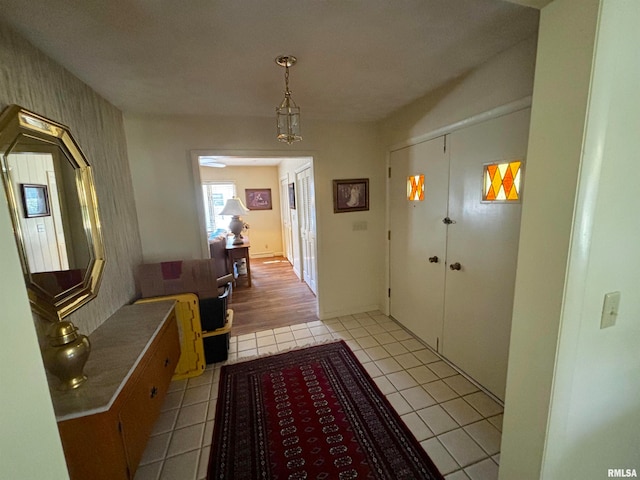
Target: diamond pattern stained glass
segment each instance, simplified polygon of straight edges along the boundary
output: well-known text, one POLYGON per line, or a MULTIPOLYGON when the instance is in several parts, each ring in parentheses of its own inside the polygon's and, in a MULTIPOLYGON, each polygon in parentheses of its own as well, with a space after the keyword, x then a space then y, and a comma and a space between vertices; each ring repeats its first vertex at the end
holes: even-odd
POLYGON ((419 174, 407 177, 407 199, 411 201, 423 201, 425 192, 424 178, 424 174, 419 174))
POLYGON ((483 201, 516 201, 520 200, 521 181, 521 168, 522 162, 518 160, 512 162, 496 164, 489 164, 484 166, 483 201))

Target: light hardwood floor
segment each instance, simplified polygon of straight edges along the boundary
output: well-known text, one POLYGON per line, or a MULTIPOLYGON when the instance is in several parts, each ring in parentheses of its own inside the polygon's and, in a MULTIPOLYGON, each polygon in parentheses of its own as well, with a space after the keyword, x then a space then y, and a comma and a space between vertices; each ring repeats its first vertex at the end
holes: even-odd
POLYGON ((300 280, 294 273, 290 263, 284 257, 270 257, 272 258, 251 259, 252 286, 248 288, 241 276, 233 292, 232 299, 228 307, 234 310, 234 322, 231 334, 237 336, 258 331, 314 321, 318 320, 316 297, 305 283, 300 280))

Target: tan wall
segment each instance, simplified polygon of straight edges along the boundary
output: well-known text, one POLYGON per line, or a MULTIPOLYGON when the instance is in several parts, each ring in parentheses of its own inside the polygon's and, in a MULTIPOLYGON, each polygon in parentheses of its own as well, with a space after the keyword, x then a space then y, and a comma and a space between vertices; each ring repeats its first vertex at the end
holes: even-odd
POLYGON ((282 255, 282 244, 278 171, 277 167, 230 167, 222 168, 200 167, 201 182, 234 182, 236 186, 236 194, 247 206, 245 192, 246 188, 255 189, 271 188, 272 202, 272 210, 254 210, 242 216, 243 221, 251 226, 247 234, 250 240, 250 256, 265 256, 282 255))

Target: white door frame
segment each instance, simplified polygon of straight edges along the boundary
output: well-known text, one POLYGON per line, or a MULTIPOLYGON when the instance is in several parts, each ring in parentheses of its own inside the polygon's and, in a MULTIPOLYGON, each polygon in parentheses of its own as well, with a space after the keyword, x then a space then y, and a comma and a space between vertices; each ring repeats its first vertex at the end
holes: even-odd
MULTIPOLYGON (((314 227, 311 230, 313 237, 310 242, 303 233, 300 220, 300 213, 298 215, 298 225, 297 234, 299 239, 300 251, 301 280, 308 284, 309 288, 317 295, 317 227, 315 226, 316 216, 315 207, 309 209, 313 210, 310 214, 313 218, 314 227), (305 242, 312 245, 310 254, 311 260, 311 264, 308 268, 309 272, 305 268, 305 242), (310 279, 307 282, 306 278, 310 279)), ((294 170, 296 186, 299 185, 299 175, 308 170, 310 171, 310 182, 314 190, 313 160, 294 170)), ((306 200, 302 199, 302 189, 296 187, 296 205, 299 212, 304 212, 306 205, 306 200)), ((305 222, 308 223, 312 218, 304 218, 305 222)))
MULTIPOLYGON (((207 238, 205 222, 204 201, 201 185, 202 181, 200 170, 199 157, 204 156, 221 156, 236 157, 259 158, 279 158, 283 159, 294 158, 307 158, 311 160, 307 163, 312 167, 312 179, 315 183, 315 174, 314 170, 317 153, 312 151, 298 150, 228 150, 206 149, 196 149, 190 151, 189 161, 192 173, 196 214, 198 219, 198 234, 201 244, 201 254, 203 259, 210 258, 209 248, 207 238)), ((317 263, 316 270, 317 274, 316 311, 316 316, 320 316, 319 304, 320 304, 320 262, 317 263)), ((315 256, 317 262, 318 252, 318 245, 321 239, 316 235, 315 256)), ((316 232, 320 232, 319 221, 316 211, 315 219, 316 223, 316 232)))
POLYGON ((206 235, 204 204, 204 200, 201 188, 196 188, 202 186, 202 179, 200 173, 199 156, 221 156, 236 157, 259 158, 290 158, 313 157, 313 152, 305 151, 277 150, 228 150, 206 149, 196 149, 190 151, 189 161, 192 173, 196 211, 198 222, 198 237, 200 238, 202 258, 209 258, 209 250, 206 235))
POLYGON ((283 255, 291 264, 293 254, 291 250, 292 248, 292 242, 291 215, 288 196, 289 195, 288 186, 290 182, 288 176, 282 176, 280 179, 281 202, 280 203, 282 227, 283 247, 283 255))

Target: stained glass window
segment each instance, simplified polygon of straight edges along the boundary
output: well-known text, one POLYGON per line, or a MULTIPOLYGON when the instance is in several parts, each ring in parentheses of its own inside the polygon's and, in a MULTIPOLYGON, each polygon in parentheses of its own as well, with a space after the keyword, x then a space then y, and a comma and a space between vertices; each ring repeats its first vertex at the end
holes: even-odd
POLYGON ((520 200, 521 183, 521 170, 522 162, 518 160, 506 163, 497 163, 484 165, 483 197, 483 201, 516 201, 520 200))
POLYGON ((423 201, 425 192, 424 177, 423 173, 407 177, 407 199, 411 201, 423 201))

